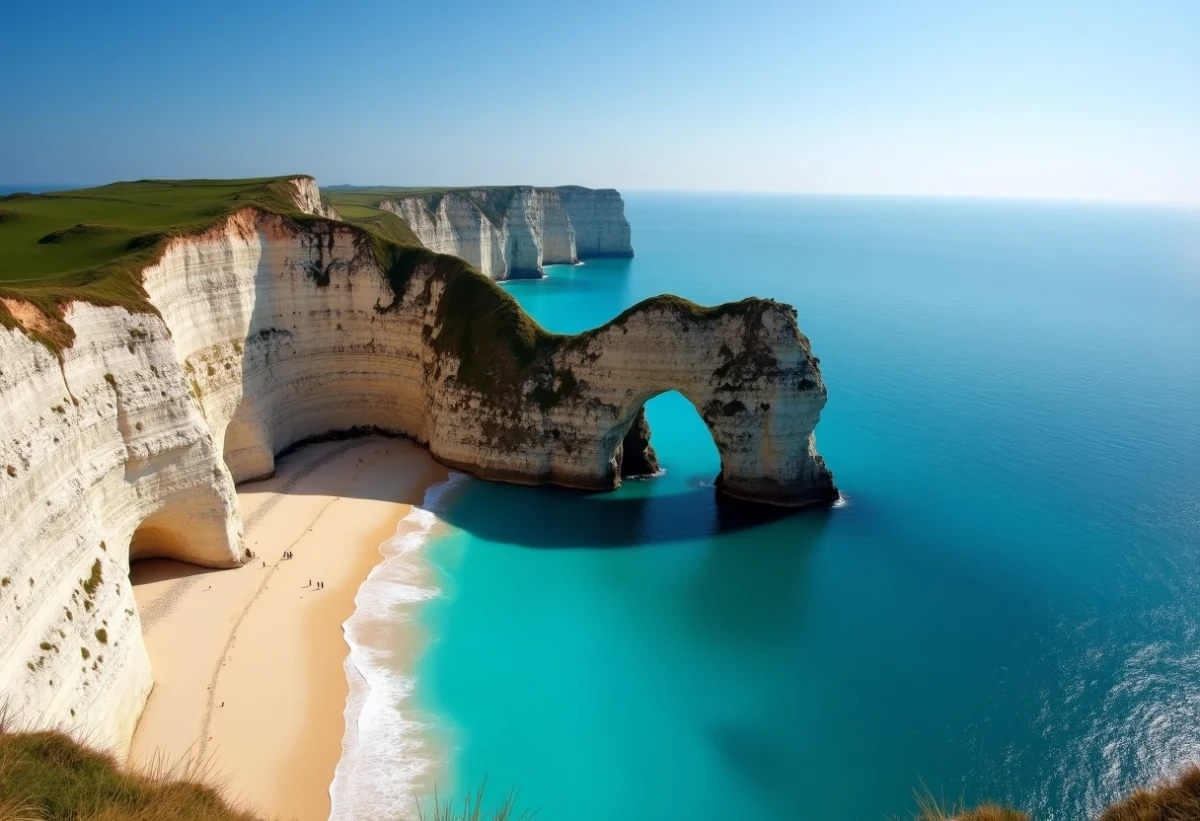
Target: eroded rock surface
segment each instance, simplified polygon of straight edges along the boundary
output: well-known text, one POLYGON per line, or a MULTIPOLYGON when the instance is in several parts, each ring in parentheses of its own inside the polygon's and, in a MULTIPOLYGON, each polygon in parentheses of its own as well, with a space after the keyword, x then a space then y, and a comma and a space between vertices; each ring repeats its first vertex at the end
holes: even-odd
MULTIPOLYGON (((361 228, 324 218, 319 196, 298 185, 296 201, 314 215, 301 221, 247 207, 202 234, 172 239, 141 277, 155 314, 76 303, 66 313, 76 339, 59 357, 17 328, 0 328, 0 650, 0 688, 16 717, 38 727, 86 727, 96 741, 125 748, 151 686, 151 673, 127 576, 130 558, 159 554, 213 567, 232 566, 246 558, 233 482, 271 475, 276 453, 306 438, 351 428, 372 428, 412 437, 446 463, 486 478, 597 489, 617 487, 623 475, 655 465, 641 406, 659 392, 677 389, 699 409, 721 453, 721 489, 741 498, 796 506, 836 499, 832 478, 815 449, 813 435, 827 392, 791 307, 757 298, 708 310, 669 296, 643 302, 601 328, 572 337, 549 334, 532 322, 507 294, 459 260, 420 249, 387 257, 361 228)), ((583 235, 594 249, 621 248, 622 236, 590 226, 583 235)), ((36 307, 9 305, 11 314, 36 320, 36 307)))
POLYGON ((462 258, 494 280, 542 277, 544 264, 572 264, 587 258, 632 257, 631 233, 620 194, 614 190, 567 186, 558 188, 515 187, 451 191, 436 197, 425 195, 382 200, 378 206, 401 216, 428 249, 462 258))

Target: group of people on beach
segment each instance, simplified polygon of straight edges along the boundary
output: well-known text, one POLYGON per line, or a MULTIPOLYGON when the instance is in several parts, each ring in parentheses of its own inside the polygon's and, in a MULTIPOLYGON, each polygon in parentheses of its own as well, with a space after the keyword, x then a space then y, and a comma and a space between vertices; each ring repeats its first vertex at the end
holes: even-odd
MULTIPOLYGON (((306 586, 307 587, 312 587, 315 589, 324 589, 324 581, 316 581, 315 587, 311 578, 306 586)), ((293 551, 284 551, 282 558, 284 560, 289 560, 294 558, 293 551)), ((264 568, 266 565, 264 561, 264 568)))

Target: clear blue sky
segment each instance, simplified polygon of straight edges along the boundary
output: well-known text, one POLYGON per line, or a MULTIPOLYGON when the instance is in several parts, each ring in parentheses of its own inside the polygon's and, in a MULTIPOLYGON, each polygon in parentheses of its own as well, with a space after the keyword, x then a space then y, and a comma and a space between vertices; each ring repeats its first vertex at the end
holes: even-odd
POLYGON ((0 183, 93 183, 132 178, 312 173, 324 184, 583 184, 635 189, 711 189, 1057 197, 1200 202, 1200 0, 1013 0, 926 2, 922 0, 738 0, 730 2, 428 0, 99 2, 0 0, 0 183))

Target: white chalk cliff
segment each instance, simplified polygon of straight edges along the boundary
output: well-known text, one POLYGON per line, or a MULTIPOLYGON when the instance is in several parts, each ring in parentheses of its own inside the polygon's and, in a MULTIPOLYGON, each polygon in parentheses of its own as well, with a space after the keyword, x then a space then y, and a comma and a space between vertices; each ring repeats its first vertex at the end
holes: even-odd
POLYGON ((462 258, 491 279, 500 280, 543 276, 544 265, 571 264, 590 258, 633 256, 630 226, 624 214, 624 202, 616 190, 568 186, 557 188, 514 187, 453 190, 437 194, 382 199, 377 206, 400 216, 428 249, 462 258))
MULTIPOLYGON (((297 180, 296 207, 314 216, 303 221, 246 207, 201 234, 169 239, 141 277, 155 314, 74 302, 65 313, 76 339, 58 356, 17 328, 0 328, 0 687, 10 710, 36 727, 85 727, 95 739, 125 750, 153 680, 128 579, 129 561, 138 557, 167 556, 217 568, 247 560, 233 483, 272 474, 275 454, 293 443, 336 430, 372 428, 413 437, 440 460, 484 477, 604 489, 620 484, 623 442, 647 398, 677 388, 695 404, 714 435, 722 460, 721 488, 734 496, 789 505, 829 502, 837 496, 829 473, 815 449, 813 435, 826 394, 816 362, 787 305, 757 299, 706 310, 669 296, 648 301, 597 330, 572 337, 547 334, 528 319, 511 298, 460 262, 420 250, 416 264, 382 258, 364 230, 331 218, 310 180, 297 180)), ((628 244, 601 192, 575 199, 557 194, 576 236, 599 254, 628 244)), ((9 299, 7 309, 31 328, 42 321, 36 308, 9 299)), ((568 244, 546 241, 547 208, 536 253, 568 256, 568 244)), ((510 260, 511 231, 492 263, 510 260)), ((450 215, 453 197, 447 196, 437 212, 450 215)))

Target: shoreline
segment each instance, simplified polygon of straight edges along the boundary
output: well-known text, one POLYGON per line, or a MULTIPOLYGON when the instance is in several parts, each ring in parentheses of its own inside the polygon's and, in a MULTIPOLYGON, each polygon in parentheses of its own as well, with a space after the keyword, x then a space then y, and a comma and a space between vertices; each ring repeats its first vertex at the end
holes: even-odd
POLYGON ((156 683, 134 735, 129 761, 133 768, 150 766, 154 761, 201 763, 231 799, 269 818, 327 819, 331 808, 330 788, 342 754, 351 647, 342 626, 353 618, 359 587, 387 561, 386 546, 424 501, 429 488, 444 483, 449 471, 412 442, 373 437, 313 444, 280 458, 274 478, 238 487, 248 546, 256 556, 241 568, 208 570, 168 560, 137 561, 130 572, 156 683))
POLYGON ((353 613, 343 625, 349 651, 343 663, 350 692, 345 701, 342 752, 330 790, 331 806, 330 821, 357 821, 361 819, 392 819, 408 817, 414 803, 433 793, 439 776, 448 764, 429 737, 435 724, 407 704, 415 688, 415 662, 428 643, 428 636, 416 620, 418 606, 439 594, 432 567, 420 557, 420 552, 447 529, 436 513, 443 497, 467 478, 462 474, 453 473, 428 489, 420 506, 414 506, 396 528, 395 534, 378 548, 383 560, 372 569, 355 596, 353 613), (379 760, 387 760, 390 766, 378 767, 379 760))

